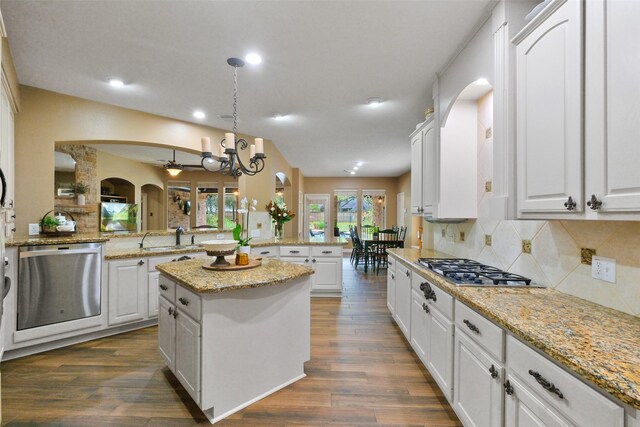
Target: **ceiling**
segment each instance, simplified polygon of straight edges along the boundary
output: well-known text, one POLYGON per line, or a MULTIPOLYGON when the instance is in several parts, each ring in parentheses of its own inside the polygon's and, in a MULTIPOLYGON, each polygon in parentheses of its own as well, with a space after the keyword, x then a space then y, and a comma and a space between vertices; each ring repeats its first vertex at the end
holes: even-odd
POLYGON ((480 20, 492 0, 356 1, 51 1, 0 1, 1 7, 20 83, 66 94, 229 130, 231 123, 216 116, 232 112, 232 71, 225 59, 257 51, 265 60, 259 65, 248 65, 239 71, 239 131, 273 140, 290 164, 301 169, 304 176, 342 176, 359 161, 364 163, 356 176, 397 176, 411 169, 408 135, 423 118, 424 109, 431 105, 430 92, 435 72, 442 68, 480 20), (109 77, 124 79, 126 87, 116 90, 106 83, 109 77), (367 98, 380 97, 385 101, 376 108, 366 105, 367 98), (197 108, 207 113, 206 119, 196 121, 191 114, 197 108), (274 120, 274 113, 288 114, 284 120, 274 120))

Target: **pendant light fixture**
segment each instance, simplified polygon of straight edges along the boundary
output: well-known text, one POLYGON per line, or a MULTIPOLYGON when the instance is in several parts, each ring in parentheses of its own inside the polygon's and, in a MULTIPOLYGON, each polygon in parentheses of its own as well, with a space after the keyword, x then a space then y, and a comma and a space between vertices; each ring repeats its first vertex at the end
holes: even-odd
POLYGON ((173 150, 173 160, 168 161, 164 166, 168 173, 173 177, 177 176, 183 169, 184 168, 182 164, 176 162, 175 155, 175 150, 173 150))
POLYGON ((228 58, 227 63, 234 68, 233 124, 233 133, 225 133, 225 137, 218 145, 214 145, 213 148, 209 137, 203 137, 201 140, 202 145, 201 164, 204 169, 213 172, 219 172, 236 178, 244 174, 251 176, 255 175, 263 170, 265 166, 264 142, 262 138, 255 138, 255 143, 251 145, 243 138, 238 138, 237 129, 238 116, 237 109, 238 94, 237 75, 238 68, 244 67, 244 60, 237 58, 228 58), (249 147, 249 155, 250 159, 248 164, 243 163, 239 155, 239 150, 245 150, 249 147), (220 162, 218 168, 214 166, 216 162, 220 162))

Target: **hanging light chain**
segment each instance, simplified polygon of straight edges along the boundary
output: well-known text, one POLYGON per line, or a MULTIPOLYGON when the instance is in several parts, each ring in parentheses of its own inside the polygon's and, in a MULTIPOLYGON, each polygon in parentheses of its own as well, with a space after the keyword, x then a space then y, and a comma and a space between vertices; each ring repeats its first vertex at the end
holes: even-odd
POLYGON ((237 73, 238 67, 234 65, 234 90, 233 111, 233 131, 234 135, 237 135, 237 112, 238 92, 237 73))

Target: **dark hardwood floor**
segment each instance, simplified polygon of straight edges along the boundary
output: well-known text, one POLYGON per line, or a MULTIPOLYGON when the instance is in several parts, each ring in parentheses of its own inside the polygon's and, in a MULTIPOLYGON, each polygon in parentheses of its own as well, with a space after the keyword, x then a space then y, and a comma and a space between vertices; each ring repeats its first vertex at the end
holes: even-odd
MULTIPOLYGON (((415 355, 386 309, 386 271, 378 276, 355 271, 346 258, 344 262, 344 298, 312 298, 311 341, 311 360, 306 365, 307 377, 233 415, 218 424, 222 426, 299 425, 311 426, 390 425, 460 426, 459 421, 432 378, 415 355)), ((2 423, 10 426, 33 425, 90 426, 177 426, 209 423, 162 362, 157 350, 157 327, 136 331, 2 363, 2 423)))

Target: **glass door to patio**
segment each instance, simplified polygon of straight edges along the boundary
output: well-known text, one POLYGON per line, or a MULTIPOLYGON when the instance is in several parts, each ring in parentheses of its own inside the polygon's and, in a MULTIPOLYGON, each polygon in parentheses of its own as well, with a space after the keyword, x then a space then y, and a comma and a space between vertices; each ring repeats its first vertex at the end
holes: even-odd
POLYGON ((306 238, 314 240, 325 240, 329 236, 330 216, 330 196, 326 194, 317 195, 309 194, 305 196, 305 229, 307 230, 307 234, 306 238))

